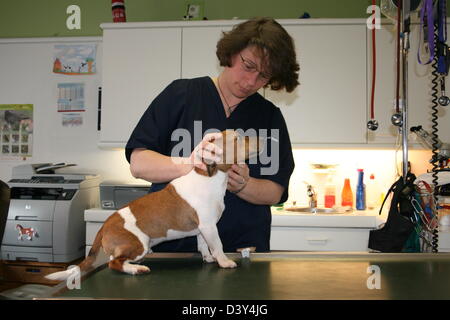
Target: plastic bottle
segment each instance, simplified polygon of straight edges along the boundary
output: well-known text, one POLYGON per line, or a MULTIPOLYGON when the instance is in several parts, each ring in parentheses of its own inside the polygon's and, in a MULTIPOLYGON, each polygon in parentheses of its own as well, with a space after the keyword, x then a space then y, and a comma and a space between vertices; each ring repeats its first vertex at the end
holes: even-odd
POLYGON ((344 208, 344 206, 348 206, 352 207, 353 205, 353 193, 350 184, 350 179, 348 178, 347 177, 344 181, 344 188, 343 186, 341 197, 342 195, 342 200, 341 204, 344 208))
POLYGON ((363 169, 358 169, 358 181, 356 189, 356 209, 359 210, 365 210, 366 208, 366 197, 365 192, 364 177, 364 173, 363 169))
POLYGON ((325 207, 328 208, 333 208, 336 203, 336 188, 330 178, 325 185, 325 194, 324 199, 325 207))
POLYGON ((112 0, 112 10, 113 22, 126 22, 125 6, 124 1, 125 0, 112 0))
POLYGON ((372 173, 367 183, 366 190, 366 201, 367 209, 371 209, 370 210, 378 208, 380 206, 384 199, 385 194, 380 192, 380 188, 378 184, 378 180, 374 178, 376 176, 372 173))

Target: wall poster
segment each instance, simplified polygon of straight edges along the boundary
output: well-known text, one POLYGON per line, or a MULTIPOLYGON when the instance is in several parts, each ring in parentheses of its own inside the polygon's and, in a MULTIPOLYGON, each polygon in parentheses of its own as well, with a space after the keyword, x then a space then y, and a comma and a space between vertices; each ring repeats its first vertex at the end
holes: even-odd
POLYGON ((30 157, 32 156, 33 134, 33 104, 0 104, 0 148, 1 152, 0 157, 4 159, 23 158, 30 157))

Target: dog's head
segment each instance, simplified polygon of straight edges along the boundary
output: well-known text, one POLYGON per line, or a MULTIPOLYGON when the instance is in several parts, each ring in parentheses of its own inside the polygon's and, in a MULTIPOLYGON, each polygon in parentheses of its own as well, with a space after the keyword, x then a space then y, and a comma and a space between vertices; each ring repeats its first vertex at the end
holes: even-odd
POLYGON ((225 130, 220 133, 222 133, 221 137, 215 139, 212 143, 222 149, 223 153, 219 162, 207 163, 205 162, 208 171, 208 175, 211 176, 215 174, 218 170, 226 172, 230 169, 233 164, 240 164, 245 162, 245 160, 254 158, 263 150, 265 139, 254 136, 245 136, 234 130, 225 130))

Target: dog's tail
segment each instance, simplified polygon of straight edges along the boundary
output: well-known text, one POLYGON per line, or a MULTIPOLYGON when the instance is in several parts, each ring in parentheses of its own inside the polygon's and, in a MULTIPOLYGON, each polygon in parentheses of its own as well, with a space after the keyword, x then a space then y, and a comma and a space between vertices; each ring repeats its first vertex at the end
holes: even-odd
POLYGON ((103 225, 97 234, 92 247, 89 252, 88 256, 78 265, 79 269, 72 267, 65 271, 57 272, 46 275, 45 278, 50 280, 63 281, 68 279, 73 273, 78 272, 80 273, 80 277, 87 273, 89 271, 107 262, 106 255, 103 255, 102 245, 103 231, 103 225))

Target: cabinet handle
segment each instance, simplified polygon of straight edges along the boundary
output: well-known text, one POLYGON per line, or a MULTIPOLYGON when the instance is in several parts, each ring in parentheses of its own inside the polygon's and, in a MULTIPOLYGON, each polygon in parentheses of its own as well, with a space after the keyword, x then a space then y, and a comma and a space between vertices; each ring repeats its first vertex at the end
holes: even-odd
POLYGON ((307 239, 307 241, 311 244, 318 244, 325 245, 327 243, 328 239, 329 238, 315 238, 313 239, 307 239))
POLYGON ((98 101, 97 118, 98 116, 97 123, 97 131, 100 131, 101 129, 101 118, 102 100, 102 87, 99 87, 98 90, 98 101))

